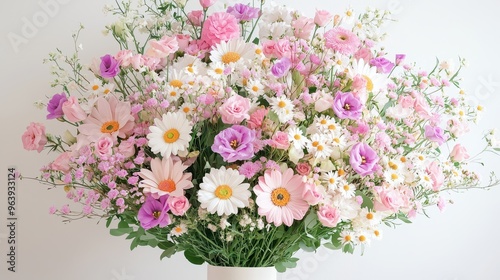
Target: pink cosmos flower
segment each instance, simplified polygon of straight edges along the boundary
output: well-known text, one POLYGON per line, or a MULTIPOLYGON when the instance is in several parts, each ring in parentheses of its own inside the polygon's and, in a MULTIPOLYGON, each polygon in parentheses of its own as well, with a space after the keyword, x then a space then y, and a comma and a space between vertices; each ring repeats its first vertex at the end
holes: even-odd
POLYGON ((45 132, 45 126, 40 123, 36 123, 32 122, 27 128, 27 130, 23 133, 22 138, 23 145, 24 149, 29 150, 36 150, 39 154, 43 149, 47 142, 47 138, 45 132))
POLYGON ((76 122, 83 121, 87 116, 87 115, 81 107, 78 102, 78 99, 74 96, 70 96, 62 105, 62 110, 66 119, 71 122, 76 122))
POLYGON ((284 225, 291 226, 294 220, 301 220, 305 215, 310 205, 302 198, 302 191, 305 185, 302 181, 302 177, 298 175, 294 175, 293 170, 289 168, 283 174, 278 170, 266 171, 264 175, 259 177, 259 183, 252 189, 257 196, 256 200, 259 215, 266 216, 267 222, 272 223, 276 226, 284 225))
POLYGON ((154 158, 151 162, 151 170, 145 169, 141 169, 139 175, 143 180, 139 182, 139 187, 144 188, 143 192, 146 194, 151 194, 151 196, 157 199, 162 196, 167 195, 178 197, 184 195, 184 190, 194 187, 191 181, 191 173, 183 173, 189 167, 185 165, 179 160, 175 160, 171 157, 166 157, 162 159, 154 158))
POLYGON ((238 124, 245 120, 250 118, 248 112, 250 108, 250 100, 237 94, 227 99, 219 108, 219 112, 221 116, 223 123, 228 124, 238 124))
POLYGON ((217 12, 208 17, 204 23, 202 32, 201 39, 211 46, 213 46, 223 41, 228 41, 232 39, 240 37, 240 31, 237 19, 232 15, 225 12, 217 12))
POLYGON ((132 133, 134 126, 134 119, 131 113, 131 108, 130 103, 121 101, 118 100, 115 96, 111 95, 107 101, 105 97, 99 98, 96 102, 96 106, 92 110, 90 115, 85 119, 83 124, 78 127, 81 134, 87 137, 90 142, 96 142, 99 138, 107 136, 110 137, 116 142, 117 137, 125 138, 132 133))
POLYGON ((360 41, 358 37, 352 32, 343 28, 339 27, 335 27, 324 34, 326 47, 333 50, 346 55, 353 55, 360 45, 360 41))

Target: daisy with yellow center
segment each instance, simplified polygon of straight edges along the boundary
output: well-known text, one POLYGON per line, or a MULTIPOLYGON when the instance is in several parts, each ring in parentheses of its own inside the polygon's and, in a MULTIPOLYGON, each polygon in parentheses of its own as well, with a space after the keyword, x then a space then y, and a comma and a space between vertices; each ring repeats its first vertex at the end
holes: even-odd
POLYGON ((184 196, 184 190, 194 187, 191 181, 191 173, 183 173, 189 167, 185 165, 179 160, 174 161, 172 157, 164 157, 163 159, 155 158, 151 161, 151 170, 145 169, 140 170, 139 175, 143 180, 139 182, 139 187, 143 188, 143 194, 149 194, 156 199, 162 196, 167 195, 175 197, 184 196))
POLYGON ((181 151, 186 151, 187 148, 191 139, 192 126, 186 117, 186 114, 182 112, 177 112, 175 113, 169 112, 163 115, 162 119, 155 119, 154 121, 155 125, 149 127, 150 133, 146 136, 149 139, 148 144, 150 146, 153 153, 158 153, 165 157, 169 157, 172 155, 176 155, 181 151))
POLYGON ((219 169, 212 168, 209 173, 203 177, 203 182, 199 184, 200 188, 197 194, 198 200, 201 204, 201 207, 207 209, 207 211, 213 214, 216 213, 220 216, 224 215, 237 214, 238 212, 238 208, 248 207, 251 194, 248 183, 243 183, 246 177, 242 175, 236 170, 223 167, 219 169))
POLYGON ((247 82, 246 87, 247 90, 251 96, 259 96, 263 94, 264 92, 264 86, 260 81, 251 79, 247 82))
POLYGON ((244 64, 255 56, 253 49, 253 44, 246 43, 242 38, 236 38, 238 39, 233 39, 226 42, 222 40, 219 44, 215 45, 210 53, 210 60, 213 62, 219 62, 225 65, 244 64))
POLYGON ((293 119, 293 114, 294 106, 291 100, 284 96, 280 96, 282 97, 272 98, 270 102, 271 108, 272 111, 278 115, 278 119, 281 123, 285 123, 293 119))
POLYGON ((179 236, 187 232, 187 228, 186 224, 182 223, 180 223, 180 224, 173 227, 170 233, 170 234, 174 236, 179 236))
POLYGON ((212 78, 218 80, 219 80, 226 76, 224 74, 226 66, 221 62, 212 62, 207 70, 207 74, 212 78))

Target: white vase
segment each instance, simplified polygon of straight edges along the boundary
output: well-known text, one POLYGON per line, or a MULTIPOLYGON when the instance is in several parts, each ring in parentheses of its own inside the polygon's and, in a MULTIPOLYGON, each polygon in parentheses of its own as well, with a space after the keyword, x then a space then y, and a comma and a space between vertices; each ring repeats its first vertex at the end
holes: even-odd
POLYGON ((207 280, 277 280, 277 272, 275 267, 227 267, 207 265, 207 280))

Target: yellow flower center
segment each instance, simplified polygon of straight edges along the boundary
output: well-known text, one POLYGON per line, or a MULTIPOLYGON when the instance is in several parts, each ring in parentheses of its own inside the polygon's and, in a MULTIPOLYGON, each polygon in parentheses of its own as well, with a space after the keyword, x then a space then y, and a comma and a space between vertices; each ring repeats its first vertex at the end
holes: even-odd
POLYGON ((350 186, 346 184, 346 185, 343 186, 343 188, 346 192, 350 190, 350 186))
POLYGON ((221 75, 223 73, 223 69, 219 68, 214 69, 214 72, 217 74, 221 75))
POLYGON ((93 90, 95 91, 99 89, 99 86, 97 85, 93 85, 92 87, 92 91, 93 90))
POLYGON ((238 148, 239 144, 237 140, 233 140, 230 142, 230 146, 234 149, 238 148))
POLYGON ((166 179, 166 180, 161 181, 158 186, 158 189, 164 192, 166 192, 170 193, 176 190, 176 185, 174 181, 170 179, 166 179))
POLYGON ((176 142, 179 139, 180 135, 178 130, 174 128, 166 131, 165 132, 163 136, 164 141, 169 144, 176 142))
POLYGON ((366 218, 369 220, 373 219, 374 217, 373 213, 367 213, 366 218))
POLYGON ((260 55, 262 52, 262 50, 258 48, 255 50, 255 54, 260 55))
POLYGON ((398 175, 393 173, 392 175, 391 173, 391 179, 393 180, 397 180, 399 178, 398 175))
POLYGON ((330 124, 328 127, 329 130, 336 130, 336 126, 334 124, 330 124))
POLYGON ((379 235, 380 237, 380 232, 378 230, 374 230, 374 235, 378 237, 379 235))
POLYGON ((339 169, 338 171, 338 175, 341 176, 342 176, 346 173, 345 172, 343 169, 339 169))
POLYGON ((259 89, 259 87, 255 86, 253 86, 252 89, 252 91, 257 92, 259 89))
POLYGON ((173 87, 177 88, 181 88, 183 84, 184 83, 180 80, 176 79, 171 81, 170 82, 169 84, 173 87))
POLYGON ((187 114, 188 113, 189 113, 191 109, 188 107, 184 107, 183 110, 183 112, 187 114))
POLYGON ((406 162, 406 158, 404 156, 400 158, 400 161, 404 163, 406 162))
POLYGON ((175 230, 175 232, 180 233, 182 232, 182 228, 180 227, 176 227, 175 230))
POLYGON ((224 54, 221 59, 224 64, 227 64, 236 62, 241 58, 240 54, 239 54, 235 52, 228 52, 224 54))
POLYGON ((374 86, 373 82, 368 76, 364 75, 363 76, 363 77, 366 81, 366 90, 369 92, 373 91, 374 86))
POLYGON ((109 89, 105 89, 103 93, 106 94, 107 94, 111 91, 109 89))
POLYGON ((177 94, 177 92, 175 91, 171 91, 170 94, 171 97, 175 97, 177 94))
POLYGON ((319 144, 319 142, 317 141, 313 141, 312 144, 313 147, 317 147, 319 144))
POLYGON ((324 147, 322 145, 318 145, 317 148, 318 151, 323 151, 324 147))
POLYGON ((398 169, 398 165, 392 162, 389 162, 388 165, 391 169, 396 170, 398 169))
POLYGON ((279 101, 278 106, 280 108, 285 108, 286 106, 286 102, 282 101, 279 101))
POLYGON ((366 241, 366 237, 364 235, 360 235, 358 239, 359 239, 360 242, 362 242, 366 241))
POLYGON ((117 121, 111 120, 113 121, 109 121, 102 124, 101 128, 101 132, 104 133, 112 133, 118 130, 119 128, 119 124, 117 121))
POLYGON ((300 140, 301 139, 301 135, 299 134, 295 134, 294 137, 295 140, 300 140))
POLYGON ((334 178, 330 178, 329 181, 330 184, 334 184, 335 183, 335 179, 334 178))
POLYGON ((327 124, 327 121, 324 119, 323 118, 320 122, 321 125, 323 125, 327 124))
POLYGON ((217 187, 214 193, 216 197, 217 197, 220 199, 226 200, 232 197, 232 188, 227 185, 221 185, 217 187))
POLYGON ((194 68, 192 66, 188 66, 187 69, 188 72, 193 73, 194 72, 194 68))
POLYGON ((337 138, 333 138, 333 141, 337 143, 337 144, 340 143, 340 139, 336 137, 337 138))
POLYGON ((161 212, 159 211, 155 211, 151 214, 153 214, 153 216, 155 219, 159 219, 159 218, 161 214, 161 212))
POLYGON ((285 188, 281 187, 273 190, 271 194, 271 200, 274 205, 281 207, 285 206, 289 203, 290 199, 290 195, 288 191, 285 188))
POLYGON ((352 239, 353 238, 349 235, 346 235, 344 238, 345 243, 346 242, 350 242, 352 239))
POLYGON ((425 159, 424 156, 420 155, 419 157, 418 155, 418 159, 422 161, 425 159))

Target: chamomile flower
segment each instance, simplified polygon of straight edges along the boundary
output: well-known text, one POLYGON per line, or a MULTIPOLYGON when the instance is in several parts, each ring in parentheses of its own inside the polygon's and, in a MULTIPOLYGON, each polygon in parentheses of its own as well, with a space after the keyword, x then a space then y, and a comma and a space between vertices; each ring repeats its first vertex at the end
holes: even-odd
POLYGON ((108 83, 101 87, 101 92, 106 95, 110 93, 114 92, 115 85, 110 83, 108 83))
POLYGON ((291 140, 291 144, 297 149, 300 150, 306 147, 310 141, 303 134, 301 130, 297 127, 290 127, 288 131, 288 137, 290 142, 291 140))
POLYGON ((355 233, 354 243, 357 244, 369 244, 371 240, 370 239, 371 234, 363 230, 355 233))
POLYGON ((236 170, 230 169, 226 169, 224 166, 219 169, 212 168, 209 173, 204 176, 197 195, 202 208, 206 208, 212 214, 216 213, 220 216, 224 215, 237 214, 238 212, 238 208, 243 208, 248 206, 251 193, 248 189, 250 185, 247 183, 243 183, 245 177, 236 170))
POLYGON ((332 151, 331 147, 327 141, 326 135, 317 133, 312 135, 311 136, 311 140, 308 144, 307 148, 309 153, 314 155, 313 156, 317 159, 325 159, 329 157, 332 153, 332 151))
POLYGON ((224 71, 226 67, 222 62, 213 62, 210 64, 210 68, 207 69, 207 74, 211 77, 218 80, 223 78, 224 76, 225 78, 224 72, 226 71, 224 71))
POLYGON ((187 228, 186 224, 182 223, 180 223, 180 224, 173 227, 170 233, 170 234, 174 236, 179 236, 187 232, 187 228))
POLYGON ((187 115, 189 115, 193 114, 196 108, 196 106, 195 104, 186 102, 187 103, 182 104, 181 108, 180 106, 181 111, 187 115))
POLYGON ((329 192, 337 189, 339 185, 340 179, 336 172, 330 171, 323 174, 322 173, 321 179, 327 184, 329 192))
POLYGON ((187 148, 191 139, 192 126, 187 119, 185 113, 181 112, 169 112, 162 115, 162 119, 155 119, 154 121, 155 125, 149 127, 150 133, 146 136, 149 139, 148 144, 150 146, 153 153, 159 153, 164 157, 169 157, 172 155, 176 155, 181 151, 186 151, 187 148))
POLYGON ((178 88, 173 86, 167 85, 165 89, 165 96, 168 101, 171 102, 177 101, 180 98, 181 94, 181 90, 178 88))
POLYGON ((245 62, 253 58, 253 44, 246 43, 242 38, 236 38, 238 39, 233 39, 226 42, 222 41, 214 46, 210 54, 210 60, 213 62, 219 62, 228 65, 232 66, 236 64, 245 64, 245 62))
POLYGON ((355 237, 353 232, 349 230, 345 230, 340 233, 339 241, 343 244, 341 245, 353 244, 354 240, 355 237))
POLYGON ((248 80, 248 81, 245 88, 246 88, 250 95, 255 96, 259 96, 263 94, 264 92, 264 86, 260 81, 251 79, 252 80, 248 80))
POLYGON ((271 110, 278 115, 278 118, 281 123, 285 123, 293 119, 293 114, 294 106, 291 100, 284 96, 283 96, 275 98, 271 98, 270 105, 271 103, 271 110))
POLYGON ((338 189, 342 196, 346 198, 351 198, 355 196, 355 192, 356 188, 354 184, 352 184, 345 182, 345 183, 341 185, 340 184, 338 189))
POLYGON ((90 92, 97 94, 100 94, 102 91, 102 81, 98 79, 93 79, 91 83, 89 84, 89 88, 90 92))

